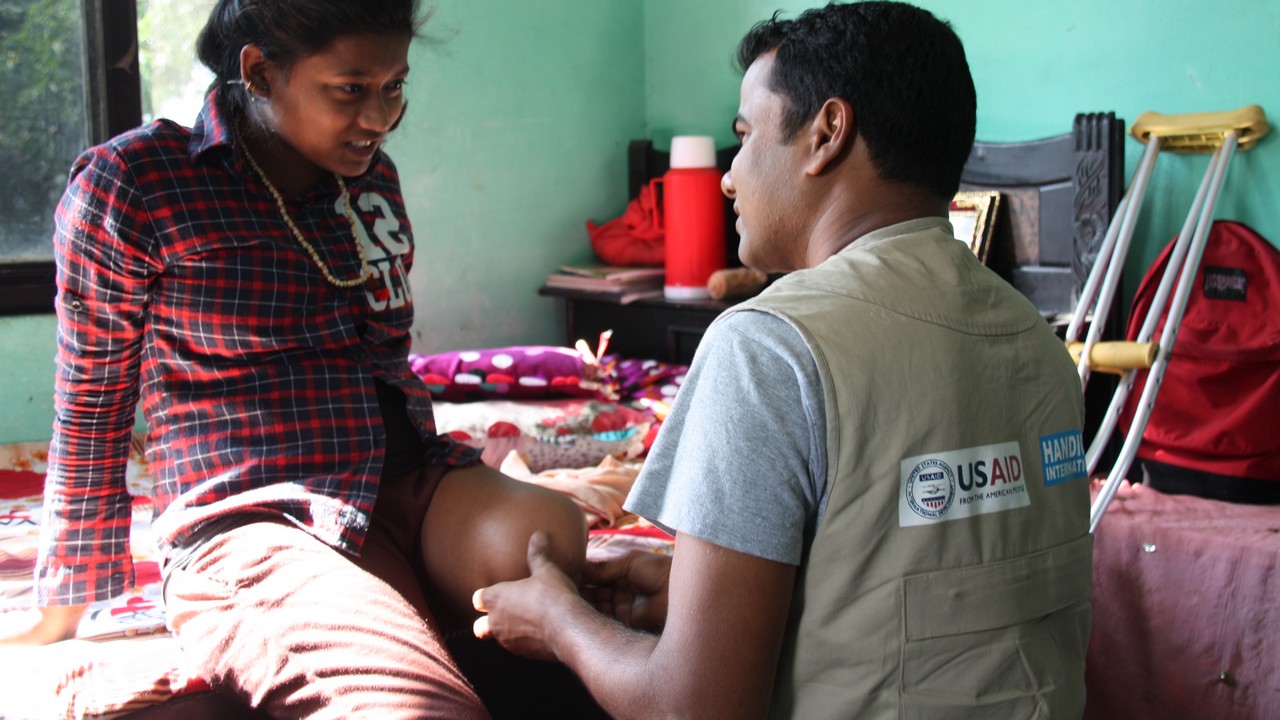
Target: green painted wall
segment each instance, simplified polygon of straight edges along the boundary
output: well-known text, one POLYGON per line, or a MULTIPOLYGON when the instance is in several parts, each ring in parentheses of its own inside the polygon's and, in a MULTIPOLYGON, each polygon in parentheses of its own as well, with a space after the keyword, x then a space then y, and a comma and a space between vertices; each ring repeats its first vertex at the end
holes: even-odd
POLYGON ((52 393, 54 374, 55 332, 51 316, 30 316, 0 317, 0 409, 0 443, 45 440, 51 438, 52 410, 52 393))
POLYGON ((604 221, 620 214, 626 205, 626 145, 644 133, 642 0, 438 0, 434 29, 447 40, 439 47, 421 43, 413 50, 409 113, 390 148, 399 165, 417 241, 417 262, 411 277, 418 317, 415 327, 415 348, 430 351, 510 344, 563 343, 563 321, 556 301, 535 295, 545 275, 560 263, 591 258, 584 220, 604 221))
MULTIPOLYGON (((997 141, 1033 139, 1066 132, 1077 111, 1114 111, 1130 125, 1142 112, 1181 113, 1231 110, 1247 104, 1260 104, 1276 124, 1280 120, 1280 3, 1273 0, 1231 0, 1211 5, 1199 0, 1080 0, 1054 3, 1019 0, 917 0, 919 4, 952 23, 965 44, 978 93, 978 139, 997 141)), ((652 136, 660 145, 677 133, 712 133, 723 146, 733 141, 729 122, 737 107, 738 76, 730 63, 738 39, 752 24, 781 8, 786 18, 823 3, 803 0, 646 0, 646 111, 652 136)), ((1130 294, 1157 253, 1180 229, 1208 157, 1165 155, 1160 158, 1126 268, 1126 294, 1130 294)), ((1216 217, 1242 220, 1280 245, 1280 137, 1268 137, 1255 149, 1236 156, 1216 217)), ((1131 175, 1145 146, 1129 139, 1126 149, 1127 177, 1131 175)))

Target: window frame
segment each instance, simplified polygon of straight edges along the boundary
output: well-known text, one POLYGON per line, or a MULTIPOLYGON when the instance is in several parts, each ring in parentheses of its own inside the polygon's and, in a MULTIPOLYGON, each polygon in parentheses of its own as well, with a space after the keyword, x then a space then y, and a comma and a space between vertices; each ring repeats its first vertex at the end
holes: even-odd
MULTIPOLYGON (((140 125, 142 121, 142 103, 138 56, 136 0, 82 0, 82 30, 86 103, 87 148, 140 125)), ((0 315, 54 313, 55 279, 55 262, 51 260, 0 262, 0 315)))

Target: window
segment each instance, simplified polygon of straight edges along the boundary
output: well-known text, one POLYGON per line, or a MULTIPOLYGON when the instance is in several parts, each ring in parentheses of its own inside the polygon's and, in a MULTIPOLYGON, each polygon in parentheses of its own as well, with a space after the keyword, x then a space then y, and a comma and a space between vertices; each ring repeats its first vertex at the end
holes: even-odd
POLYGON ((85 149, 160 115, 190 125, 194 120, 210 77, 194 58, 193 42, 215 0, 0 0, 0 96, 6 99, 0 106, 0 314, 52 312, 54 289, 52 249, 53 215, 72 161, 85 149))
POLYGON ((190 127, 194 123, 214 75, 195 58, 195 41, 216 0, 137 0, 140 74, 142 86, 142 119, 145 123, 162 116, 190 127))

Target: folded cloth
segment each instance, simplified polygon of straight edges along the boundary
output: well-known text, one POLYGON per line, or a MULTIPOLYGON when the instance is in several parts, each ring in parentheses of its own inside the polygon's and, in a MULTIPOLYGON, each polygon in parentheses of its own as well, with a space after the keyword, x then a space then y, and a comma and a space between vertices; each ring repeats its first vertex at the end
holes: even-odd
POLYGON ((592 249, 601 260, 611 265, 622 266, 655 266, 663 264, 665 256, 665 233, 659 222, 660 208, 651 185, 641 187, 638 196, 629 202, 623 215, 602 225, 587 220, 586 226, 592 249))
POLYGON ((585 512, 588 528, 612 527, 629 514, 621 506, 638 474, 642 463, 620 461, 612 456, 606 456, 596 467, 551 469, 536 473, 530 472, 527 460, 517 451, 512 450, 500 465, 500 471, 513 478, 558 491, 568 496, 585 512))

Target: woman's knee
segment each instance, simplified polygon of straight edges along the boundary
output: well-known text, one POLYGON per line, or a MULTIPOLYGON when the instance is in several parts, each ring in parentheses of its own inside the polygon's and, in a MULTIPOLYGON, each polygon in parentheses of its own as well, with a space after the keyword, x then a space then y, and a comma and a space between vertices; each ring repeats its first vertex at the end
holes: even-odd
POLYGON ((585 514, 564 495, 548 489, 503 478, 514 485, 501 495, 502 500, 477 520, 476 532, 485 538, 479 547, 484 548, 485 561, 481 564, 485 569, 484 585, 527 577, 529 573, 527 554, 530 537, 537 531, 545 531, 549 540, 549 552, 559 566, 576 579, 585 560, 586 530, 585 514))
POLYGON ((527 551, 530 535, 539 530, 547 532, 551 556, 565 572, 576 579, 585 560, 586 522, 584 513, 567 497, 554 491, 515 480, 482 465, 448 471, 437 490, 425 519, 422 536, 422 553, 432 585, 448 594, 453 602, 460 602, 470 611, 470 596, 476 589, 500 582, 528 577, 527 551))
POLYGON ((531 492, 518 511, 513 507, 508 520, 511 534, 509 541, 520 562, 516 577, 502 579, 517 579, 528 575, 527 554, 529 539, 536 531, 544 531, 549 537, 548 551, 557 565, 573 578, 577 580, 585 560, 587 532, 585 514, 575 503, 563 494, 536 486, 528 486, 531 492))

